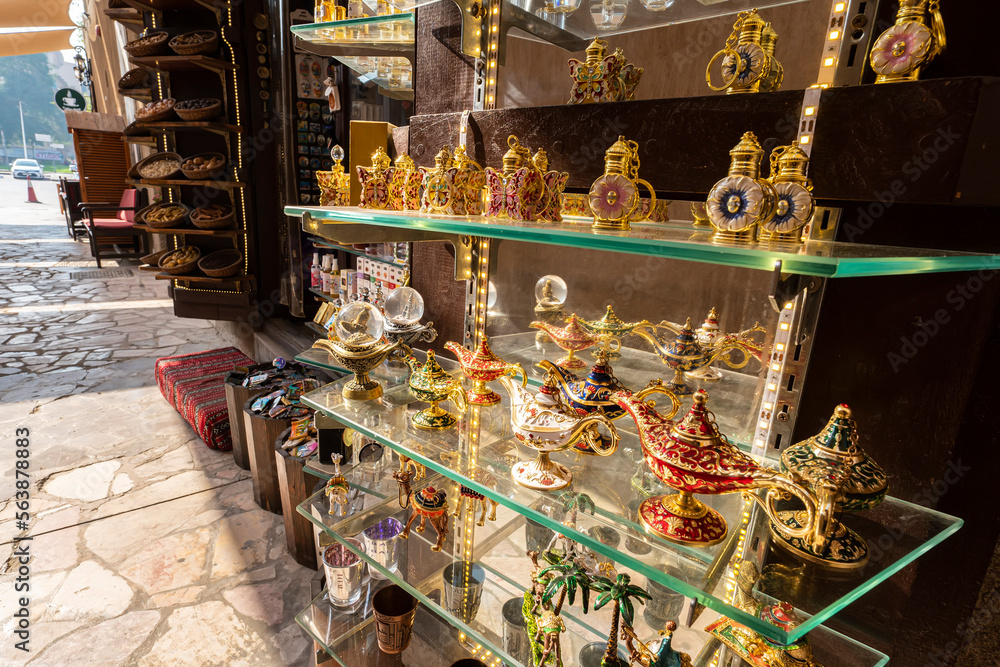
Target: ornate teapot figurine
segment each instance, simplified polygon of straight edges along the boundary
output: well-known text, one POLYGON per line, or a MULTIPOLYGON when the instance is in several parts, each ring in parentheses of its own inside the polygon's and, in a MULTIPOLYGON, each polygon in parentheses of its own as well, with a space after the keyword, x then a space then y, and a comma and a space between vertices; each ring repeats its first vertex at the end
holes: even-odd
POLYGON ((341 163, 344 157, 344 151, 339 145, 335 145, 330 151, 330 155, 334 162, 330 171, 315 171, 320 191, 320 206, 350 206, 350 176, 345 170, 341 163))
POLYGON ((619 436, 610 419, 599 413, 582 416, 562 400, 553 374, 548 373, 536 396, 518 385, 507 376, 498 379, 511 397, 511 421, 515 435, 522 444, 538 451, 535 461, 519 461, 513 465, 511 473, 515 482, 528 488, 539 490, 556 490, 568 486, 572 480, 572 473, 565 466, 552 462, 549 457, 550 453, 566 450, 579 440, 585 440, 593 452, 600 456, 608 456, 617 449, 619 436), (610 434, 606 442, 598 429, 598 425, 604 425, 610 434))
MULTIPOLYGON (((559 366, 568 369, 580 369, 586 367, 586 363, 574 356, 576 352, 584 350, 592 346, 599 341, 598 337, 593 335, 581 326, 578 316, 574 313, 568 319, 565 327, 557 327, 550 323, 542 321, 535 321, 530 324, 531 328, 541 329, 562 349, 567 352, 566 356, 555 362, 559 366)), ((616 351, 620 346, 620 342, 616 347, 612 345, 611 350, 616 351)))
MULTIPOLYGON (((781 644, 765 637, 749 627, 725 617, 721 617, 706 627, 705 631, 711 634, 735 652, 749 664, 770 667, 823 667, 813 659, 813 654, 808 637, 803 637, 790 644, 781 644)), ((765 622, 787 631, 791 630, 801 623, 792 605, 786 602, 764 603, 754 597, 754 589, 760 574, 754 563, 744 559, 736 564, 737 571, 733 605, 765 622)))
POLYGON ((946 37, 938 0, 901 0, 895 24, 882 33, 875 42, 870 55, 870 63, 877 76, 875 83, 880 83, 917 80, 921 70, 937 56, 944 53, 946 46, 946 37))
MULTIPOLYGON (((715 307, 712 307, 705 320, 699 328, 693 331, 697 342, 703 346, 710 347, 721 334, 721 329, 719 325, 719 314, 715 307)), ((722 379, 722 372, 708 365, 699 369, 685 373, 685 377, 705 381, 714 382, 722 379)))
POLYGON ((337 338, 317 340, 312 346, 326 350, 340 365, 354 373, 356 377, 344 385, 342 392, 345 399, 362 401, 379 398, 383 392, 381 385, 369 377, 369 373, 386 359, 388 355, 400 346, 400 342, 387 342, 382 339, 384 324, 382 313, 370 303, 357 301, 341 309, 335 320, 333 329, 337 338))
MULTIPOLYGON (((886 472, 858 446, 857 426, 847 405, 842 404, 836 407, 827 425, 820 433, 790 447, 780 455, 781 470, 789 474, 793 480, 815 494, 823 506, 831 507, 838 512, 851 512, 871 509, 884 500, 888 485, 886 472)), ((824 531, 830 540, 821 551, 799 538, 788 539, 772 524, 772 532, 778 545, 787 548, 800 557, 827 567, 839 569, 850 569, 863 566, 868 561, 868 548, 863 538, 842 523, 830 511, 824 531)), ((778 512, 779 520, 784 527, 795 528, 803 523, 802 509, 787 509, 778 512)))
POLYGON ((812 495, 785 475, 762 467, 732 444, 719 432, 712 414, 707 408, 708 394, 702 390, 694 394, 692 407, 682 420, 675 422, 662 416, 643 400, 634 395, 620 391, 612 394, 611 399, 628 412, 637 425, 645 461, 656 476, 679 493, 648 498, 638 507, 639 519, 650 531, 669 541, 696 546, 709 546, 720 542, 726 537, 727 525, 722 515, 695 498, 694 493, 711 495, 768 489, 766 501, 753 494, 749 495, 762 505, 773 521, 778 516, 773 503, 787 493, 802 501, 805 508, 802 525, 794 528, 779 527, 783 534, 796 538, 814 539, 818 524, 817 503, 812 495))
POLYGON ((486 406, 498 404, 501 399, 500 395, 488 388, 485 383, 496 380, 502 376, 517 374, 521 376, 521 386, 525 388, 527 380, 525 372, 521 364, 510 364, 496 355, 489 346, 488 338, 484 335, 476 351, 472 352, 455 342, 450 341, 445 344, 445 348, 452 352, 458 358, 465 376, 473 381, 473 387, 469 394, 469 403, 486 406))
POLYGON ((468 406, 466 394, 459 381, 441 367, 436 360, 435 353, 431 349, 427 354, 426 362, 422 365, 412 354, 404 359, 412 371, 408 383, 411 393, 420 400, 430 403, 430 407, 414 414, 410 419, 415 427, 426 430, 440 430, 449 428, 457 422, 457 418, 441 408, 438 404, 451 398, 461 412, 465 412, 468 406))
MULTIPOLYGON (((591 333, 606 340, 616 339, 620 342, 621 337, 632 333, 637 328, 651 325, 648 321, 644 320, 637 322, 624 322, 614 312, 611 305, 608 305, 605 315, 600 320, 589 320, 581 319, 580 324, 591 333)), ((620 357, 620 353, 604 350, 608 359, 614 359, 620 357)), ((600 350, 595 351, 594 356, 599 355, 604 346, 600 350)))
MULTIPOLYGON (((599 412, 611 420, 615 420, 625 415, 625 410, 610 399, 613 392, 620 391, 631 393, 615 376, 612 368, 608 361, 608 353, 603 347, 597 350, 598 359, 587 376, 582 378, 546 360, 535 365, 544 369, 552 375, 564 400, 579 414, 588 414, 599 412)), ((640 400, 655 392, 666 394, 674 406, 666 418, 672 418, 681 407, 681 401, 672 393, 659 384, 652 383, 636 395, 640 400)), ((586 442, 579 441, 573 446, 575 451, 585 454, 595 454, 586 442)))
POLYGON ((732 368, 739 369, 746 365, 752 357, 760 361, 762 352, 762 345, 751 338, 753 333, 765 331, 758 323, 749 329, 741 332, 717 337, 711 344, 704 344, 696 337, 689 317, 682 328, 667 322, 643 329, 636 329, 635 333, 648 341, 664 363, 674 370, 674 377, 666 386, 680 397, 694 394, 694 389, 686 384, 684 374, 707 366, 719 358, 732 368), (672 333, 676 333, 675 337, 662 337, 656 334, 655 330, 660 327, 665 328, 672 333), (743 352, 742 362, 731 361, 729 354, 736 349, 743 352))
POLYGON ((605 156, 605 172, 592 184, 589 194, 591 207, 594 216, 593 229, 626 231, 630 229, 630 222, 642 220, 649 216, 642 214, 643 203, 637 186, 643 185, 650 193, 649 211, 653 211, 656 201, 655 192, 649 183, 638 176, 640 164, 638 156, 638 144, 634 141, 626 141, 624 136, 619 136, 618 140, 607 149, 605 156))
POLYGON ((372 166, 367 168, 361 166, 357 167, 358 176, 361 187, 360 207, 383 210, 390 207, 389 185, 391 161, 384 149, 380 145, 372 156, 372 166))

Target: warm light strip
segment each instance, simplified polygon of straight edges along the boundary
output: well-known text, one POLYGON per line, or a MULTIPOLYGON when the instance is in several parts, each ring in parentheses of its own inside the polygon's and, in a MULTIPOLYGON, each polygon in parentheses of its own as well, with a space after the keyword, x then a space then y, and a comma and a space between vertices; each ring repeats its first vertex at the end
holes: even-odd
MULTIPOLYGON (((233 101, 236 119, 236 125, 242 127, 241 111, 239 101, 238 82, 235 65, 235 51, 226 37, 225 30, 220 30, 220 34, 224 42, 229 49, 231 62, 235 66, 232 72, 233 80, 233 101)), ((249 273, 249 263, 246 198, 243 188, 239 188, 237 194, 240 201, 242 227, 244 242, 243 248, 244 264, 244 274, 249 273)), ((238 169, 242 172, 243 167, 242 144, 242 130, 237 136, 237 146, 236 155, 238 169)), ((227 27, 232 27, 232 8, 227 6, 227 27)), ((238 172, 237 176, 242 175, 238 172)))

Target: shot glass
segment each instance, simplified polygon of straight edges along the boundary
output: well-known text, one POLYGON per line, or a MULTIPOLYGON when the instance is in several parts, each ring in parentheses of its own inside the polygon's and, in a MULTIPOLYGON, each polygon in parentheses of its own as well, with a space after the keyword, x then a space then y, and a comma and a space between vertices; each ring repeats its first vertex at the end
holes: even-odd
MULTIPOLYGON (((397 571, 399 560, 399 536, 403 529, 403 524, 397 519, 389 517, 367 528, 363 534, 365 553, 383 568, 392 572, 397 571)), ((382 580, 386 578, 383 574, 369 565, 369 573, 372 578, 382 580)))
POLYGON ((455 562, 446 566, 443 571, 443 600, 445 608, 466 623, 471 622, 475 617, 479 609, 486 575, 484 569, 479 565, 467 562, 455 562))
POLYGON ((377 642, 381 651, 390 654, 400 653, 408 647, 412 636, 412 628, 418 603, 417 599, 397 585, 389 585, 376 592, 372 600, 372 606, 376 624, 376 632, 377 642))
MULTIPOLYGON (((324 551, 323 562, 326 574, 328 597, 332 605, 339 607, 346 607, 357 603, 361 596, 363 588, 364 561, 344 545, 339 543, 327 545, 324 551)), ((357 549, 363 550, 363 544, 354 538, 348 541, 357 549)))

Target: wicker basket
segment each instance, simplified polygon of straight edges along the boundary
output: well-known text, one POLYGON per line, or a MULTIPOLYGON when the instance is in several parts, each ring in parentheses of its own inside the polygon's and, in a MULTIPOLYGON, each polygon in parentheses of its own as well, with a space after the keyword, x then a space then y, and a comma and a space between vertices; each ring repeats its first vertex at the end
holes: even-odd
POLYGON ((176 267, 163 267, 164 260, 171 255, 193 246, 184 246, 162 256, 157 265, 165 272, 171 275, 182 275, 190 273, 195 270, 201 257, 201 250, 196 248, 197 252, 197 256, 191 261, 176 267))
POLYGON ((169 41, 169 48, 179 55, 205 55, 214 54, 218 49, 219 35, 212 31, 199 30, 179 35, 169 41), (211 35, 211 37, 199 43, 186 45, 178 44, 179 39, 193 34, 211 35))
POLYGON ((123 47, 132 57, 141 57, 161 55, 168 50, 169 33, 162 31, 154 31, 127 44, 123 47), (149 43, 137 44, 138 39, 150 38, 148 37, 153 37, 157 38, 149 43))
POLYGON ((183 227, 188 220, 191 208, 179 202, 162 202, 147 207, 139 212, 135 218, 135 222, 142 224, 155 229, 168 228, 176 228, 183 227), (146 219, 146 215, 160 208, 170 207, 171 206, 178 206, 184 209, 184 214, 177 218, 167 221, 155 221, 146 219))
POLYGON ((135 164, 128 172, 128 177, 134 180, 151 180, 153 181, 166 180, 176 176, 179 169, 173 172, 168 176, 163 176, 158 178, 150 179, 143 176, 140 171, 140 168, 148 164, 167 158, 172 158, 182 162, 182 160, 179 154, 170 152, 157 153, 146 158, 135 164))
POLYGON ((152 132, 149 128, 138 125, 139 121, 134 121, 124 128, 123 133, 126 136, 152 136, 152 132))
POLYGON ((197 170, 180 168, 182 172, 189 180, 224 180, 226 169, 225 156, 220 153, 202 153, 186 158, 183 162, 189 159, 200 158, 212 158, 217 157, 223 159, 223 166, 217 169, 211 170, 197 170))
POLYGON ((206 276, 217 278, 222 278, 235 275, 239 272, 243 262, 243 256, 239 251, 232 249, 227 249, 214 252, 202 258, 198 262, 198 267, 206 276), (210 260, 215 260, 211 263, 217 263, 222 264, 222 268, 206 268, 210 260), (227 264, 224 260, 230 260, 227 264))
POLYGON ((209 106, 190 110, 183 108, 186 102, 182 102, 178 103, 174 106, 174 110, 181 119, 187 121, 206 121, 219 115, 222 109, 222 104, 220 100, 216 99, 211 99, 215 103, 209 106))
POLYGON ((133 68, 120 78, 117 85, 118 89, 123 90, 149 88, 151 85, 152 78, 148 70, 141 68, 133 68))
POLYGON ((172 98, 167 98, 159 101, 169 104, 168 107, 146 115, 139 116, 137 112, 136 122, 152 122, 163 121, 173 117, 175 114, 174 108, 175 100, 172 98))
POLYGON ((158 251, 141 257, 140 260, 143 264, 158 268, 158 262, 162 257, 171 251, 169 248, 164 250, 158 251))
POLYGON ((189 218, 194 226, 200 229, 211 230, 228 228, 232 224, 234 217, 234 210, 229 206, 229 212, 217 218, 205 219, 199 220, 193 215, 201 209, 194 210, 189 218))

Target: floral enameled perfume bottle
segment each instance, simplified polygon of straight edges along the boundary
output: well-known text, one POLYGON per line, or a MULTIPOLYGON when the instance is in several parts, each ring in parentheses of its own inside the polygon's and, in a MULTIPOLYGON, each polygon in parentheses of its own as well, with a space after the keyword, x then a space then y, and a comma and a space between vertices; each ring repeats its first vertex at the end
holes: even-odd
POLYGON ((776 198, 773 186, 765 179, 760 178, 760 165, 764 152, 753 132, 746 132, 739 143, 730 151, 731 161, 728 176, 717 182, 710 191, 706 203, 706 212, 715 231, 712 240, 717 242, 747 244, 756 241, 757 226, 766 224, 774 217, 776 198))

